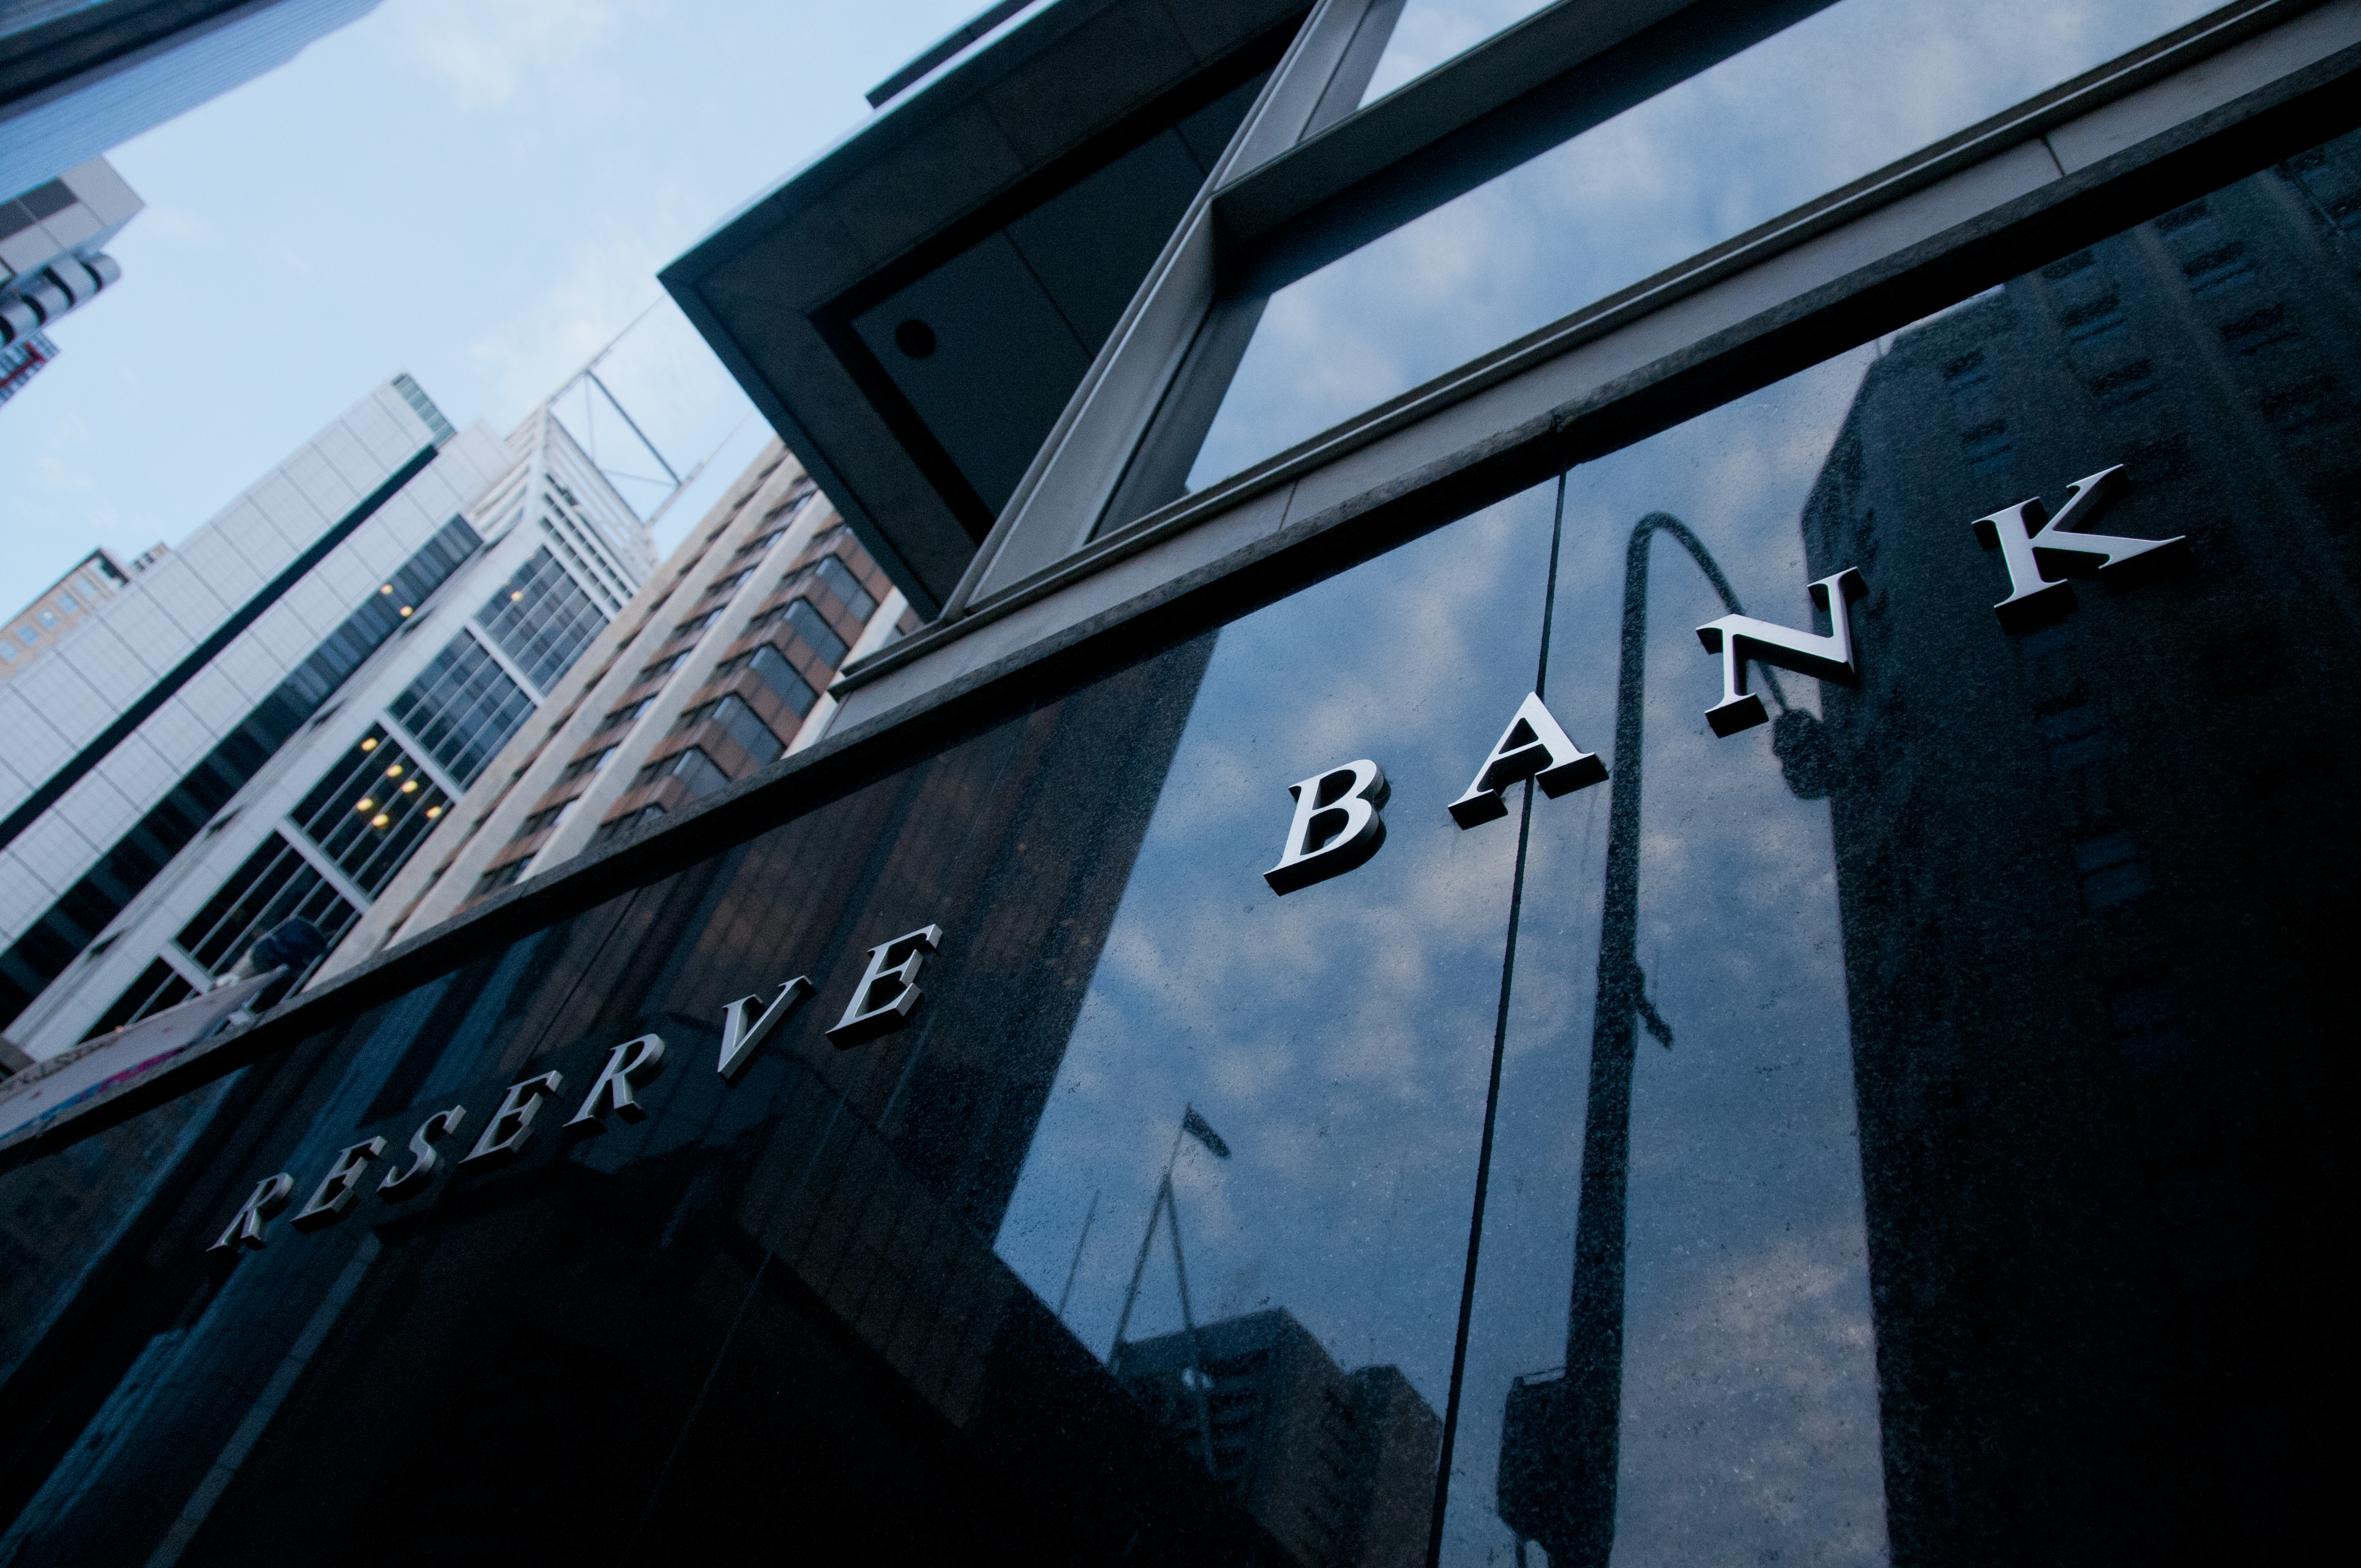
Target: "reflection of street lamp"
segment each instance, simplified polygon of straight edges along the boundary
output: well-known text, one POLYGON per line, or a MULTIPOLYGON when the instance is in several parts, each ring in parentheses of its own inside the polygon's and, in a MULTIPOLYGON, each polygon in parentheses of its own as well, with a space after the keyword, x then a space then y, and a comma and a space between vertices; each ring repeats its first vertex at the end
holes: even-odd
MULTIPOLYGON (((1656 532, 1668 533, 1686 549, 1732 615, 1744 611, 1712 554, 1686 525, 1668 514, 1653 511, 1634 526, 1627 550, 1609 816, 1587 1108, 1564 1374, 1518 1378, 1508 1394, 1497 1483, 1499 1515, 1520 1539, 1543 1543, 1554 1568, 1605 1568, 1612 1543, 1620 1419, 1631 1094, 1638 1025, 1670 1049, 1674 1033, 1648 999, 1636 949, 1649 545, 1656 532)), ((1809 714, 1789 708, 1773 671, 1761 667, 1779 712, 1773 739, 1791 787, 1806 799, 1828 793, 1817 725, 1809 714)))

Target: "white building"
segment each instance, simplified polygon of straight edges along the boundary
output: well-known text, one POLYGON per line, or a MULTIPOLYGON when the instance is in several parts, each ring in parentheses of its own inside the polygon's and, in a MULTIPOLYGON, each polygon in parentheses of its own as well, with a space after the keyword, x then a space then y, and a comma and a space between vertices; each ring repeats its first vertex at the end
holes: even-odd
POLYGON ((906 603, 782 442, 771 441, 512 739, 500 758, 386 887, 319 971, 323 978, 439 922, 469 902, 556 865, 800 749, 824 733, 837 704, 826 692, 838 669, 917 626, 906 603))
POLYGON ((60 645, 0 691, 0 1014, 13 1041, 37 1059, 207 988, 264 932, 300 916, 334 943, 361 916, 452 802, 464 793, 655 566, 649 530, 544 405, 502 442, 480 422, 456 432, 406 375, 374 391, 191 537, 147 566, 60 645))

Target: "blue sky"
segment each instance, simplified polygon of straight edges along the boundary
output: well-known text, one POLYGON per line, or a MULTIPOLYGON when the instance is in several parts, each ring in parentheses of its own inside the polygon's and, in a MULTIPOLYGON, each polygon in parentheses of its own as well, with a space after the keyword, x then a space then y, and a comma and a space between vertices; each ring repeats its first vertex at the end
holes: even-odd
MULTIPOLYGON (((629 0, 387 0, 369 16, 311 47, 294 61, 109 153, 148 207, 110 248, 125 268, 121 286, 55 329, 62 356, 0 412, 0 603, 13 609, 94 545, 129 553, 181 539, 383 377, 406 367, 459 425, 482 417, 500 433, 661 295, 653 273, 729 212, 870 116, 861 93, 981 7, 980 0, 897 0, 886 6, 629 0)), ((737 436, 658 531, 667 549, 769 433, 668 301, 624 342, 607 378, 682 470, 737 427, 737 436)))

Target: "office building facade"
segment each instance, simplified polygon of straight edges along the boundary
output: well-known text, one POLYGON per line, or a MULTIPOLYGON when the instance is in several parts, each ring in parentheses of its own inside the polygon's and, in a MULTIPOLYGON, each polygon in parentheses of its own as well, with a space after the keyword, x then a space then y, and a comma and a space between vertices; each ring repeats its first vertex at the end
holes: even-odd
POLYGON ((29 190, 293 58, 304 46, 375 9, 376 0, 192 0, 164 5, 148 0, 16 0, 0 10, 0 189, 29 190))
POLYGON ((34 598, 11 622, 7 638, 0 641, 0 681, 23 670, 83 622, 105 600, 113 598, 130 582, 131 570, 103 547, 93 551, 34 598))
POLYGON ((1004 18, 666 269, 665 280, 923 624, 843 666, 824 736, 365 957, 279 1009, 36 1126, 0 1092, 0 1209, 59 1190, 108 1138, 163 1152, 6 1375, 0 1561, 233 1563, 268 1552, 599 1561, 972 1555, 980 1541, 1050 1562, 1477 1563, 2186 1562, 2292 1557, 2332 1532, 2335 1058, 2356 758, 2327 710, 2361 655, 2352 577, 2361 7, 2332 3, 1989 5, 1060 0, 1004 18), (1347 1439, 1365 1405, 1400 1422, 1372 1451, 1347 1439))
POLYGON ((120 280, 121 268, 104 248, 144 205, 104 159, 93 158, 0 204, 0 403, 10 400, 59 352, 44 330, 120 280))
POLYGON ((95 610, 91 621, 6 688, 49 751, 20 747, 10 856, 22 898, 6 963, 16 995, 7 1034, 27 1055, 41 1059, 208 990, 278 923, 301 917, 333 943, 347 932, 653 567, 647 528, 544 406, 500 442, 479 425, 458 433, 406 375, 389 383, 95 610), (350 471, 365 434, 375 466, 350 471))
POLYGON ((771 443, 580 656, 577 664, 401 871, 321 969, 323 979, 488 895, 664 816, 819 738, 835 704, 823 695, 838 669, 917 621, 783 444, 771 443))

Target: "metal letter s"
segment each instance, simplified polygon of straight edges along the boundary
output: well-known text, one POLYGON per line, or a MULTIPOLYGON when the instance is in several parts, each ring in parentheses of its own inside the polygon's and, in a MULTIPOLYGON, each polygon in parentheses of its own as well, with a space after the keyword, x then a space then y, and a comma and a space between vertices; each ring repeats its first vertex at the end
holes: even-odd
POLYGON ((412 1135, 408 1147, 414 1157, 412 1165, 406 1171, 390 1172, 379 1186, 380 1197, 390 1201, 407 1199, 423 1187, 439 1165, 440 1154, 433 1146, 436 1141, 456 1131, 467 1113, 463 1104, 429 1116, 412 1135))

